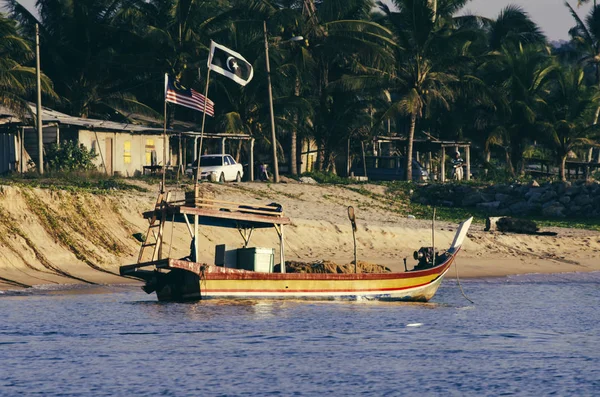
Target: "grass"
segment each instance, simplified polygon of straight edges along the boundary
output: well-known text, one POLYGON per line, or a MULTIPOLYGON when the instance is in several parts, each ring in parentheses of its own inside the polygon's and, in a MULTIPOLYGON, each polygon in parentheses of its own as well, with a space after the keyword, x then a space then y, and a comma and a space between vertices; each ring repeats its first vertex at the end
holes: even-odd
POLYGON ((36 188, 42 188, 54 190, 63 190, 76 193, 79 192, 87 192, 97 194, 106 194, 115 191, 133 191, 146 192, 147 189, 129 183, 123 178, 117 177, 113 177, 97 172, 89 171, 87 172, 66 172, 48 173, 43 175, 39 175, 35 173, 17 174, 11 174, 0 177, 0 183, 14 186, 36 188))

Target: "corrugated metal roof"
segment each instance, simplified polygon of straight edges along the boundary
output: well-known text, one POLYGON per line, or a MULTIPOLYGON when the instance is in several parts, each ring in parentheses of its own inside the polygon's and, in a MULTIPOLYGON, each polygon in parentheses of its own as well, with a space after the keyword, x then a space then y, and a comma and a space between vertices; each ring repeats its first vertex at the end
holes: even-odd
MULTIPOLYGON (((42 119, 44 124, 55 123, 66 125, 82 127, 91 130, 101 130, 116 131, 136 133, 162 133, 164 129, 141 125, 94 119, 83 118, 71 116, 43 106, 42 111, 42 119)), ((12 123, 19 124, 23 122, 15 114, 7 108, 0 106, 0 124, 12 123)), ((29 105, 34 115, 37 114, 35 105, 30 103, 29 105)), ((166 130, 170 134, 175 133, 174 131, 166 130)))

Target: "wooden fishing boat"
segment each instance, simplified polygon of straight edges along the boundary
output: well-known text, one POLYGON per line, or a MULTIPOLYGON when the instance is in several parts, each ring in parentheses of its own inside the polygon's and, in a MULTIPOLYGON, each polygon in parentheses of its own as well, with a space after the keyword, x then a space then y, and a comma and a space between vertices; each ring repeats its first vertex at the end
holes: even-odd
POLYGON ((435 255, 433 247, 422 247, 415 255, 415 259, 420 258, 417 266, 408 271, 405 260, 403 272, 332 274, 324 273, 286 273, 286 266, 280 266, 280 271, 276 273, 269 267, 264 271, 248 270, 247 264, 237 263, 236 268, 197 262, 199 240, 193 237, 198 235, 199 225, 237 228, 244 239, 244 247, 248 246, 253 229, 274 227, 279 237, 280 263, 284 263, 284 225, 291 223, 277 205, 257 206, 207 199, 197 199, 197 192, 191 200, 188 196, 185 202, 169 202, 167 197, 161 194, 154 210, 143 214, 150 222, 148 237, 142 244, 137 264, 120 267, 120 275, 131 276, 145 281, 144 290, 148 293, 156 292, 159 301, 182 301, 214 298, 231 299, 297 299, 330 300, 342 299, 355 300, 428 301, 433 297, 460 249, 471 223, 472 217, 460 224, 451 246, 446 250, 435 255), (161 258, 164 224, 171 221, 185 223, 192 239, 192 251, 189 258, 161 258), (142 261, 145 247, 154 247, 151 261, 142 261))

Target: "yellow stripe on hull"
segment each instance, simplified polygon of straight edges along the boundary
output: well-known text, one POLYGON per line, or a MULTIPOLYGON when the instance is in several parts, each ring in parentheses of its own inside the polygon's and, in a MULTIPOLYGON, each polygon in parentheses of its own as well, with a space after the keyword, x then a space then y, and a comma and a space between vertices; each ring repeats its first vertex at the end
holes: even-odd
POLYGON ((260 298, 283 299, 355 299, 426 300, 431 299, 437 290, 444 276, 445 272, 441 275, 432 275, 415 278, 405 279, 373 280, 351 280, 347 281, 335 280, 201 280, 200 285, 201 299, 218 298, 260 298))

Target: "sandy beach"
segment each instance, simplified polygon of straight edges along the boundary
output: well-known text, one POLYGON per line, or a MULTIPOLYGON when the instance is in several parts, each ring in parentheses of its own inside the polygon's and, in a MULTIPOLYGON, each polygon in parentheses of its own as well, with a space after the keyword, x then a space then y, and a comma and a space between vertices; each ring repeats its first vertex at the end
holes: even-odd
MULTIPOLYGON (((105 195, 2 186, 0 192, 0 290, 48 284, 106 284, 135 283, 133 279, 118 277, 118 266, 137 262, 139 243, 132 234, 147 232, 147 223, 140 214, 152 208, 156 199, 156 191, 144 193, 121 192, 105 195)), ((387 198, 385 187, 377 185, 337 186, 290 183, 275 184, 259 183, 203 184, 217 199, 254 204, 280 203, 293 223, 285 230, 286 246, 286 260, 301 261, 329 260, 342 264, 353 260, 352 230, 347 217, 347 206, 354 206, 358 222, 357 241, 358 259, 387 266, 394 271, 404 271, 403 259, 408 258, 409 268, 413 262, 412 253, 422 246, 431 246, 431 220, 410 219, 408 212, 387 198)), ((474 223, 457 261, 460 278, 497 277, 517 274, 579 272, 600 271, 600 233, 578 229, 543 229, 557 232, 557 236, 538 236, 485 232, 483 223, 474 223)), ((214 264, 215 245, 224 243, 234 248, 243 246, 238 230, 203 227, 201 233, 201 261, 214 264)), ((173 257, 183 257, 189 254, 189 237, 186 225, 165 229, 166 253, 173 257)), ((435 235, 436 247, 440 249, 450 246, 457 224, 437 221, 435 235)), ((255 230, 250 246, 278 247, 275 230, 255 230)), ((184 190, 178 189, 172 192, 172 200, 184 199, 184 190)), ((453 268, 449 277, 456 276, 453 268)), ((154 191, 154 186, 143 185, 154 191)))

